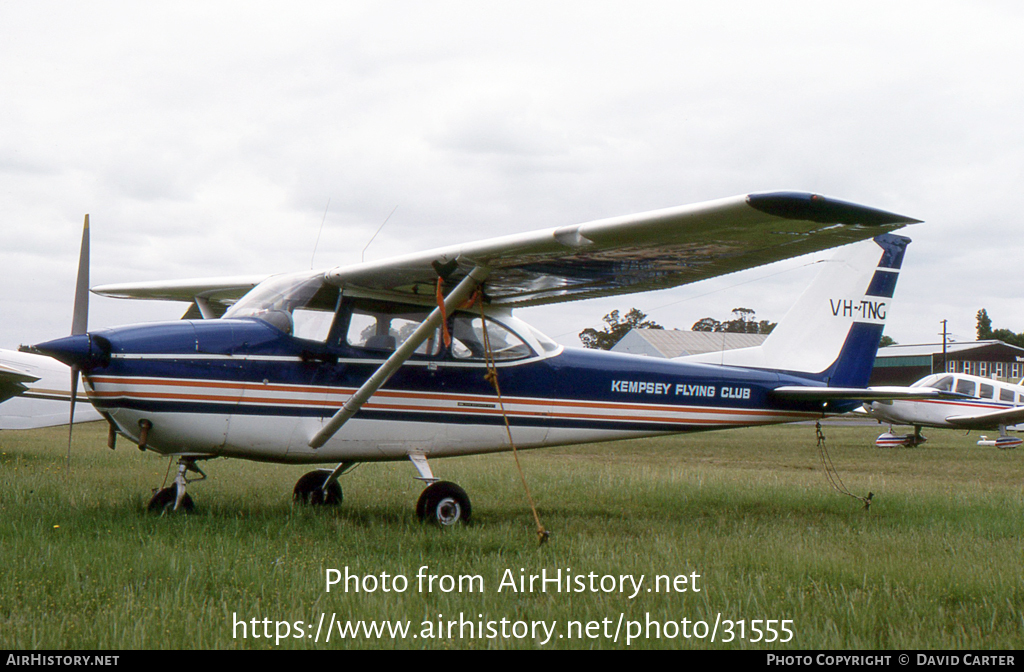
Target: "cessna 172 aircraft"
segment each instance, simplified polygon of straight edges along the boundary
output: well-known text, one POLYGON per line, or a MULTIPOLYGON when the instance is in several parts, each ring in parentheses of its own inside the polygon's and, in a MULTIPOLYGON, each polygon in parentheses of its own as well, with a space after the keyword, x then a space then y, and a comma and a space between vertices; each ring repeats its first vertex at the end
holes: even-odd
POLYGON ((263 277, 107 285, 92 290, 105 296, 192 301, 191 319, 86 332, 77 299, 74 335, 34 346, 84 374, 88 398, 109 423, 111 442, 120 434, 144 449, 179 458, 175 483, 153 495, 151 510, 192 509, 186 486, 205 459, 231 457, 281 463, 338 464, 304 475, 295 486, 295 499, 330 504, 342 501, 338 477, 357 462, 409 459, 427 486, 416 505, 419 517, 445 526, 470 519, 470 499, 461 487, 435 478, 427 459, 510 450, 506 421, 519 449, 804 420, 849 410, 866 400, 942 396, 926 388, 865 388, 909 239, 887 232, 919 220, 807 193, 775 191, 508 236, 326 270, 263 277), (564 348, 512 315, 513 308, 672 287, 838 246, 843 247, 762 346, 712 362, 675 361, 564 348), (492 366, 501 382, 499 393, 485 375, 492 366))
POLYGON ((921 434, 922 427, 961 429, 998 430, 1000 434, 996 439, 980 438, 977 444, 1007 449, 1015 448, 1024 442, 1021 438, 1008 435, 1006 429, 1018 429, 1013 426, 1024 421, 1024 387, 987 378, 964 374, 931 374, 913 383, 910 387, 923 387, 961 394, 961 398, 874 401, 863 405, 864 412, 882 422, 899 425, 910 425, 914 427, 914 434, 899 435, 889 431, 879 436, 875 443, 880 447, 915 446, 927 441, 921 434))

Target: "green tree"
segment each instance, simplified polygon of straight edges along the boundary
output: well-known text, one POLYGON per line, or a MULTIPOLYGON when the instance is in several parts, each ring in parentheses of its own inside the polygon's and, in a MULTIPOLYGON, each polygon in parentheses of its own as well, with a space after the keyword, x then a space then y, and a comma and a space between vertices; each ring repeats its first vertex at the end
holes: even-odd
POLYGON ((880 340, 879 347, 885 347, 898 344, 894 339, 887 335, 883 335, 880 340))
POLYGON ((977 314, 977 336, 978 340, 988 340, 995 339, 1019 347, 1024 347, 1024 333, 1019 334, 1007 329, 993 329, 991 320, 985 309, 980 309, 977 314))
POLYGON ((709 317, 702 318, 691 327, 691 331, 740 333, 769 334, 778 324, 767 320, 758 321, 754 310, 747 308, 739 307, 732 310, 734 319, 722 322, 709 317))
POLYGON ((585 348, 610 350, 616 343, 632 329, 663 329, 663 327, 652 321, 646 320, 646 314, 633 307, 624 317, 620 317, 619 310, 614 310, 602 319, 607 325, 601 332, 591 328, 586 329, 578 334, 585 348))
POLYGON ((986 309, 980 309, 977 313, 976 317, 977 325, 977 340, 989 340, 993 338, 992 323, 986 309))

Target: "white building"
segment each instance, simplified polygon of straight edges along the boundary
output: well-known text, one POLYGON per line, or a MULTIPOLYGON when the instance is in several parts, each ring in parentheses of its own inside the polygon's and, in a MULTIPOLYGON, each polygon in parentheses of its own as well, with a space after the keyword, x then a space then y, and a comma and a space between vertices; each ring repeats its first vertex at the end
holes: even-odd
POLYGON ((612 351, 656 357, 668 358, 749 347, 758 346, 767 338, 767 334, 755 334, 720 332, 700 332, 677 330, 651 329, 634 329, 629 332, 613 347, 612 351))

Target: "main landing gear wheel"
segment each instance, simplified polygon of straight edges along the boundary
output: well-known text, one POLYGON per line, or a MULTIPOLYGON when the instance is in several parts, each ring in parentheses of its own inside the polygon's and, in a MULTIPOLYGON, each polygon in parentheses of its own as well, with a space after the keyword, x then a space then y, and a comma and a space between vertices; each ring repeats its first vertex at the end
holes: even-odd
POLYGON ((459 486, 451 482, 441 481, 429 485, 422 493, 417 503, 416 510, 418 518, 422 521, 444 527, 460 524, 468 524, 471 516, 471 505, 467 493, 459 486))
POLYGON ((190 513, 194 512, 194 504, 191 496, 186 493, 182 496, 181 501, 177 503, 177 485, 172 486, 158 490, 152 497, 147 506, 148 512, 162 515, 166 513, 172 513, 176 512, 185 513, 190 513))
POLYGON ((327 486, 325 494, 324 486, 325 482, 332 474, 331 470, 316 470, 305 474, 297 482, 293 491, 293 501, 316 506, 338 506, 342 503, 343 497, 342 489, 337 480, 331 481, 327 486))

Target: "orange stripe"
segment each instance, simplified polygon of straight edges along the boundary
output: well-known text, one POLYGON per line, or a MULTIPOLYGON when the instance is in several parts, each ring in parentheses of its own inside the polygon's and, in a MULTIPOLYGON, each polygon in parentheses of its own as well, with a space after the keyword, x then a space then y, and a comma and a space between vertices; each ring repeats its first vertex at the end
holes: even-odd
MULTIPOLYGON (((683 412, 724 415, 812 418, 819 414, 798 411, 648 404, 624 402, 596 402, 512 397, 506 399, 509 405, 540 406, 594 410, 659 412, 677 414, 683 412)), ((176 387, 193 387, 245 391, 257 390, 265 392, 295 392, 326 396, 351 395, 356 389, 310 386, 247 384, 203 380, 189 381, 185 380, 94 377, 93 381, 103 384, 142 385, 176 387)), ((178 399, 193 401, 218 401, 232 403, 258 403, 307 406, 318 405, 341 407, 341 401, 332 403, 325 399, 287 399, 268 397, 194 395, 151 392, 95 391, 88 394, 92 398, 118 398, 178 399)), ((493 402, 497 398, 488 396, 388 390, 379 390, 374 396, 378 398, 413 399, 447 402, 493 402)), ((573 418, 593 418, 604 419, 608 416, 563 414, 553 415, 541 412, 512 411, 511 414, 573 418)), ((371 408, 389 408, 443 412, 454 410, 442 407, 386 406, 379 404, 368 405, 371 408)), ((473 409, 459 408, 458 412, 484 412, 488 409, 473 409)))

